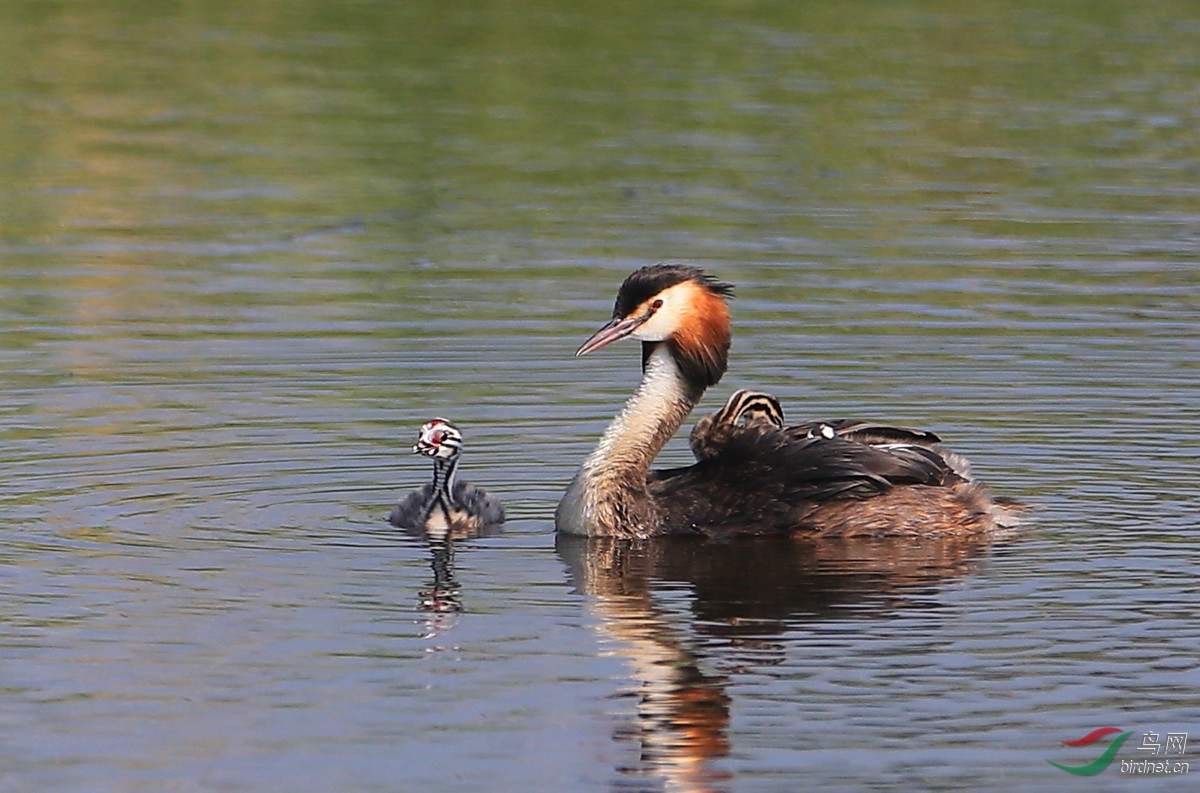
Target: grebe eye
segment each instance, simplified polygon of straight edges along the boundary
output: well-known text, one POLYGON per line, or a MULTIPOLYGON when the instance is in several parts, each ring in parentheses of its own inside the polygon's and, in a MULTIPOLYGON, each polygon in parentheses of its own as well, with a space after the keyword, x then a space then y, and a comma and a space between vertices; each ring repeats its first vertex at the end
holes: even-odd
POLYGON ((652 310, 656 310, 660 309, 663 305, 662 299, 655 299, 651 305, 652 310))

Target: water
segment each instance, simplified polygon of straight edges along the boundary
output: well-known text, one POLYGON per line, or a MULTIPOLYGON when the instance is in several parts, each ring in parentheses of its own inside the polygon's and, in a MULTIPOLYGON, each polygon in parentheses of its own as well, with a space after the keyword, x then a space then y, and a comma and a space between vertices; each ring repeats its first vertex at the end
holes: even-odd
MULTIPOLYGON (((515 3, 203 4, 12 4, 0 12, 0 173, 0 433, 9 466, 4 485, 1 789, 18 791, 773 790, 1043 790, 1072 780, 1045 760, 1082 766, 1106 746, 1062 747, 1100 725, 1134 732, 1117 759, 1134 760, 1145 732, 1200 732, 1196 492, 1200 283, 1198 13, 1191 3, 1044 6, 1022 3, 659 6, 633 3, 574 8, 531 0, 515 3), (572 350, 606 319, 617 284, 635 266, 666 257, 696 260, 738 286, 732 371, 701 407, 711 411, 736 386, 770 389, 794 418, 860 416, 937 429, 997 491, 1035 504, 1037 518, 1023 535, 988 545, 887 543, 804 546, 779 537, 721 545, 673 543, 633 549, 554 538, 552 511, 572 472, 637 379, 637 351, 621 346, 575 361, 572 350), (429 475, 405 448, 431 415, 452 416, 467 432, 465 475, 503 497, 511 519, 504 532, 455 547, 451 587, 431 548, 381 523, 393 500, 429 475)), ((1179 775, 1126 780, 1117 763, 1088 783, 1096 790, 1178 790, 1179 775)), ((666 466, 688 459, 682 437, 663 453, 666 466)))

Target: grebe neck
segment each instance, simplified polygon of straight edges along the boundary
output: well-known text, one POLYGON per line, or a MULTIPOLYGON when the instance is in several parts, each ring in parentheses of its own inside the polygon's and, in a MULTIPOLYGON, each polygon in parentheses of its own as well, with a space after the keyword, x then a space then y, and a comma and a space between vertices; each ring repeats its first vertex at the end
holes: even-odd
POLYGON ((433 457, 433 481, 429 500, 426 505, 422 519, 422 523, 428 525, 432 518, 435 524, 443 520, 447 526, 450 522, 453 509, 453 491, 456 481, 458 466, 458 455, 449 458, 433 457))
POLYGON ((560 530, 580 534, 636 537, 654 534, 661 522, 648 492, 646 478, 654 459, 690 413, 703 394, 704 386, 685 377, 668 342, 645 342, 643 349, 643 377, 638 387, 605 431, 596 448, 584 463, 559 507, 557 518, 560 530))

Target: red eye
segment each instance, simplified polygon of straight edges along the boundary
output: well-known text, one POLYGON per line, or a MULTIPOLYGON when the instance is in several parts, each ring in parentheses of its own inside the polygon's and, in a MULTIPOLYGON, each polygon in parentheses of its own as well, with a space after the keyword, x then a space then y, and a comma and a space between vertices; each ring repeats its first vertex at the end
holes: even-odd
POLYGON ((663 301, 660 299, 656 299, 651 303, 651 308, 654 310, 660 309, 663 305, 663 301))

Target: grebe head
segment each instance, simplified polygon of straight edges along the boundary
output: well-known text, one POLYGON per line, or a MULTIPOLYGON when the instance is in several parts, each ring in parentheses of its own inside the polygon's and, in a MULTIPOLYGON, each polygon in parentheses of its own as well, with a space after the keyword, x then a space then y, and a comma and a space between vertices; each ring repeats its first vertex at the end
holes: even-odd
POLYGON ((742 389, 735 392, 730 396, 725 405, 717 414, 722 420, 729 421, 735 426, 743 427, 753 424, 771 425, 778 429, 783 429, 785 421, 782 406, 776 398, 766 393, 742 389))
POLYGON ((588 339, 576 352, 577 356, 585 355, 626 337, 637 339, 648 345, 667 343, 685 375, 706 387, 715 384, 724 373, 731 339, 730 317, 727 300, 733 293, 732 285, 718 281, 697 267, 674 263, 662 263, 644 267, 629 275, 619 288, 611 320, 588 339))
POLYGON ((460 430, 451 422, 442 418, 435 418, 421 427, 416 444, 412 447, 414 453, 436 458, 448 459, 456 457, 461 453, 463 440, 460 430))

